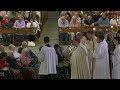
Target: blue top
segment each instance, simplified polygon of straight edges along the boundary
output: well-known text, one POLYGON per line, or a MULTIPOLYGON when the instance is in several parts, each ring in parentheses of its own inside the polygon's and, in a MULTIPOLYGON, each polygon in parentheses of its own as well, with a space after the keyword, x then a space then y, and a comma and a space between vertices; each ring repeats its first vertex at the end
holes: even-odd
POLYGON ((8 23, 3 23, 2 25, 2 29, 8 29, 12 28, 12 24, 10 22, 8 23))
POLYGON ((103 19, 102 16, 100 19, 99 17, 98 24, 100 27, 109 27, 110 23, 108 18, 103 19))

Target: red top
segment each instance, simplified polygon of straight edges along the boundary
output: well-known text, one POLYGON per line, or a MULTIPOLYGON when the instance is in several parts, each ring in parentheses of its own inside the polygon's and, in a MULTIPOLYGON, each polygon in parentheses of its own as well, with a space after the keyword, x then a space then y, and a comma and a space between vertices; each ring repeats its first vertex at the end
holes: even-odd
POLYGON ((6 68, 6 61, 2 59, 0 59, 0 70, 4 68, 5 66, 6 68))
MULTIPOLYGON (((1 23, 1 27, 4 22, 5 24, 5 20, 2 20, 1 23)), ((10 19, 9 22, 11 22, 10 19)))

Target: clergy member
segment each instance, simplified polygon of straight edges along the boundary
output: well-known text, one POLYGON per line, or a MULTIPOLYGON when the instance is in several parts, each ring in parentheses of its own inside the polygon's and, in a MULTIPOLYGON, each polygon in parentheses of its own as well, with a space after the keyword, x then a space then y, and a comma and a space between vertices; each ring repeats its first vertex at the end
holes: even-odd
POLYGON ((115 37, 113 43, 114 41, 114 43, 116 46, 115 50, 114 50, 112 59, 113 65, 112 78, 113 79, 120 79, 120 38, 119 37, 115 37))
POLYGON ((85 46, 81 43, 80 44, 80 40, 78 39, 74 39, 72 43, 73 43, 73 44, 76 48, 72 53, 71 60, 70 58, 71 68, 71 79, 90 79, 91 76, 90 75, 89 67, 88 60, 88 52, 85 46))
POLYGON ((91 30, 87 32, 87 39, 86 44, 88 45, 89 49, 89 57, 88 55, 90 69, 91 75, 92 79, 93 77, 93 70, 94 66, 93 53, 95 46, 95 45, 97 42, 96 43, 97 37, 93 34, 95 33, 91 30))
POLYGON ((94 49, 93 56, 95 61, 95 65, 93 73, 93 79, 110 79, 109 63, 108 46, 108 45, 105 39, 104 40, 104 35, 101 31, 97 36, 97 42, 95 46, 95 51, 94 49))
POLYGON ((58 58, 55 50, 54 47, 52 47, 49 43, 49 37, 44 37, 44 41, 45 45, 41 48, 41 50, 38 56, 38 61, 42 63, 41 64, 39 70, 40 79, 56 79, 56 73, 57 75, 56 67, 58 63, 58 58))

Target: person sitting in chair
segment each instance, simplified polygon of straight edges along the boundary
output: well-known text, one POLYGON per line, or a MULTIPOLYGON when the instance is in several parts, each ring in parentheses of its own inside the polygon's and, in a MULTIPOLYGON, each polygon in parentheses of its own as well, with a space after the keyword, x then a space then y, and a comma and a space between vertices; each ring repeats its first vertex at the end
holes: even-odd
MULTIPOLYGON (((2 29, 6 30, 4 29, 8 30, 6 29, 11 29, 12 28, 12 24, 10 23, 8 18, 6 18, 4 23, 2 25, 2 29)), ((11 34, 2 34, 3 41, 6 42, 9 44, 10 43, 11 39, 10 41, 11 37, 11 34), (9 43, 8 43, 8 42, 9 42, 9 43)))

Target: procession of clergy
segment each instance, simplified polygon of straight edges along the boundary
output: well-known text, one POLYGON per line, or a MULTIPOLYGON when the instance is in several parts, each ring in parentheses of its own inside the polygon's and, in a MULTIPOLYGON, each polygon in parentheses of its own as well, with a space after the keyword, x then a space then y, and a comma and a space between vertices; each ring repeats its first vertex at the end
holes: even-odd
MULTIPOLYGON (((117 31, 119 32, 115 32, 113 38, 112 43, 113 41, 113 52, 110 52, 111 46, 110 48, 108 42, 108 38, 109 32, 108 34, 107 29, 111 23, 111 25, 115 26, 118 25, 115 13, 114 16, 110 24, 109 21, 109 20, 107 16, 106 17, 106 12, 103 12, 101 16, 99 15, 98 11, 95 11, 94 19, 91 14, 84 14, 85 16, 80 19, 80 16, 78 12, 73 14, 73 17, 70 12, 65 11, 61 11, 63 12, 60 12, 60 17, 58 20, 58 27, 62 28, 73 27, 79 27, 80 23, 83 23, 84 26, 91 27, 97 25, 100 27, 105 27, 106 29, 106 33, 101 30, 99 32, 95 33, 95 31, 91 29, 85 34, 81 32, 74 33, 74 32, 69 33, 65 32, 60 32, 60 42, 64 43, 65 42, 69 41, 71 44, 64 48, 58 44, 55 44, 54 47, 50 44, 51 40, 50 42, 51 37, 45 36, 43 40, 44 41, 44 45, 40 46, 38 56, 36 56, 28 46, 28 44, 26 41, 20 42, 22 43, 20 47, 17 51, 14 45, 12 44, 9 45, 9 51, 6 52, 4 46, 0 45, 0 77, 5 75, 9 79, 13 79, 17 78, 21 79, 58 79, 56 78, 63 79, 68 79, 69 74, 71 79, 120 79, 120 30, 117 31), (4 68, 9 66, 9 70, 4 70, 4 68), (112 67, 111 69, 110 61, 112 61, 112 67), (112 74, 109 72, 112 71, 112 74), (5 72, 4 74, 2 73, 5 72)), ((119 14, 120 16, 120 11, 119 14)))
POLYGON ((85 34, 81 32, 73 33, 75 32, 71 32, 65 33, 67 32, 61 32, 60 35, 60 41, 65 41, 63 42, 70 41, 71 41, 71 47, 72 45, 71 52, 70 60, 71 72, 71 79, 111 79, 120 79, 120 29, 119 31, 114 33, 112 43, 113 41, 113 47, 115 47, 113 51, 114 52, 110 52, 111 48, 107 42, 109 32, 107 32, 109 26, 112 25, 116 28, 119 23, 119 12, 113 14, 113 18, 111 19, 108 17, 106 12, 102 12, 101 16, 98 10, 93 13, 95 13, 94 15, 90 14, 84 14, 85 16, 81 19, 80 15, 78 12, 73 14, 73 16, 67 11, 63 11, 60 13, 60 17, 58 20, 58 26, 61 28, 66 28, 71 27, 73 28, 80 27, 81 22, 84 26, 90 27, 97 26, 101 27, 105 27, 106 32, 103 32, 102 29, 98 32, 96 33, 91 29, 85 34), (110 61, 112 61, 112 67, 111 69, 110 61), (110 75, 110 68, 112 72, 112 75, 110 75), (118 20, 117 17, 117 13, 118 15, 118 20), (70 19, 70 15, 72 16, 70 19))

